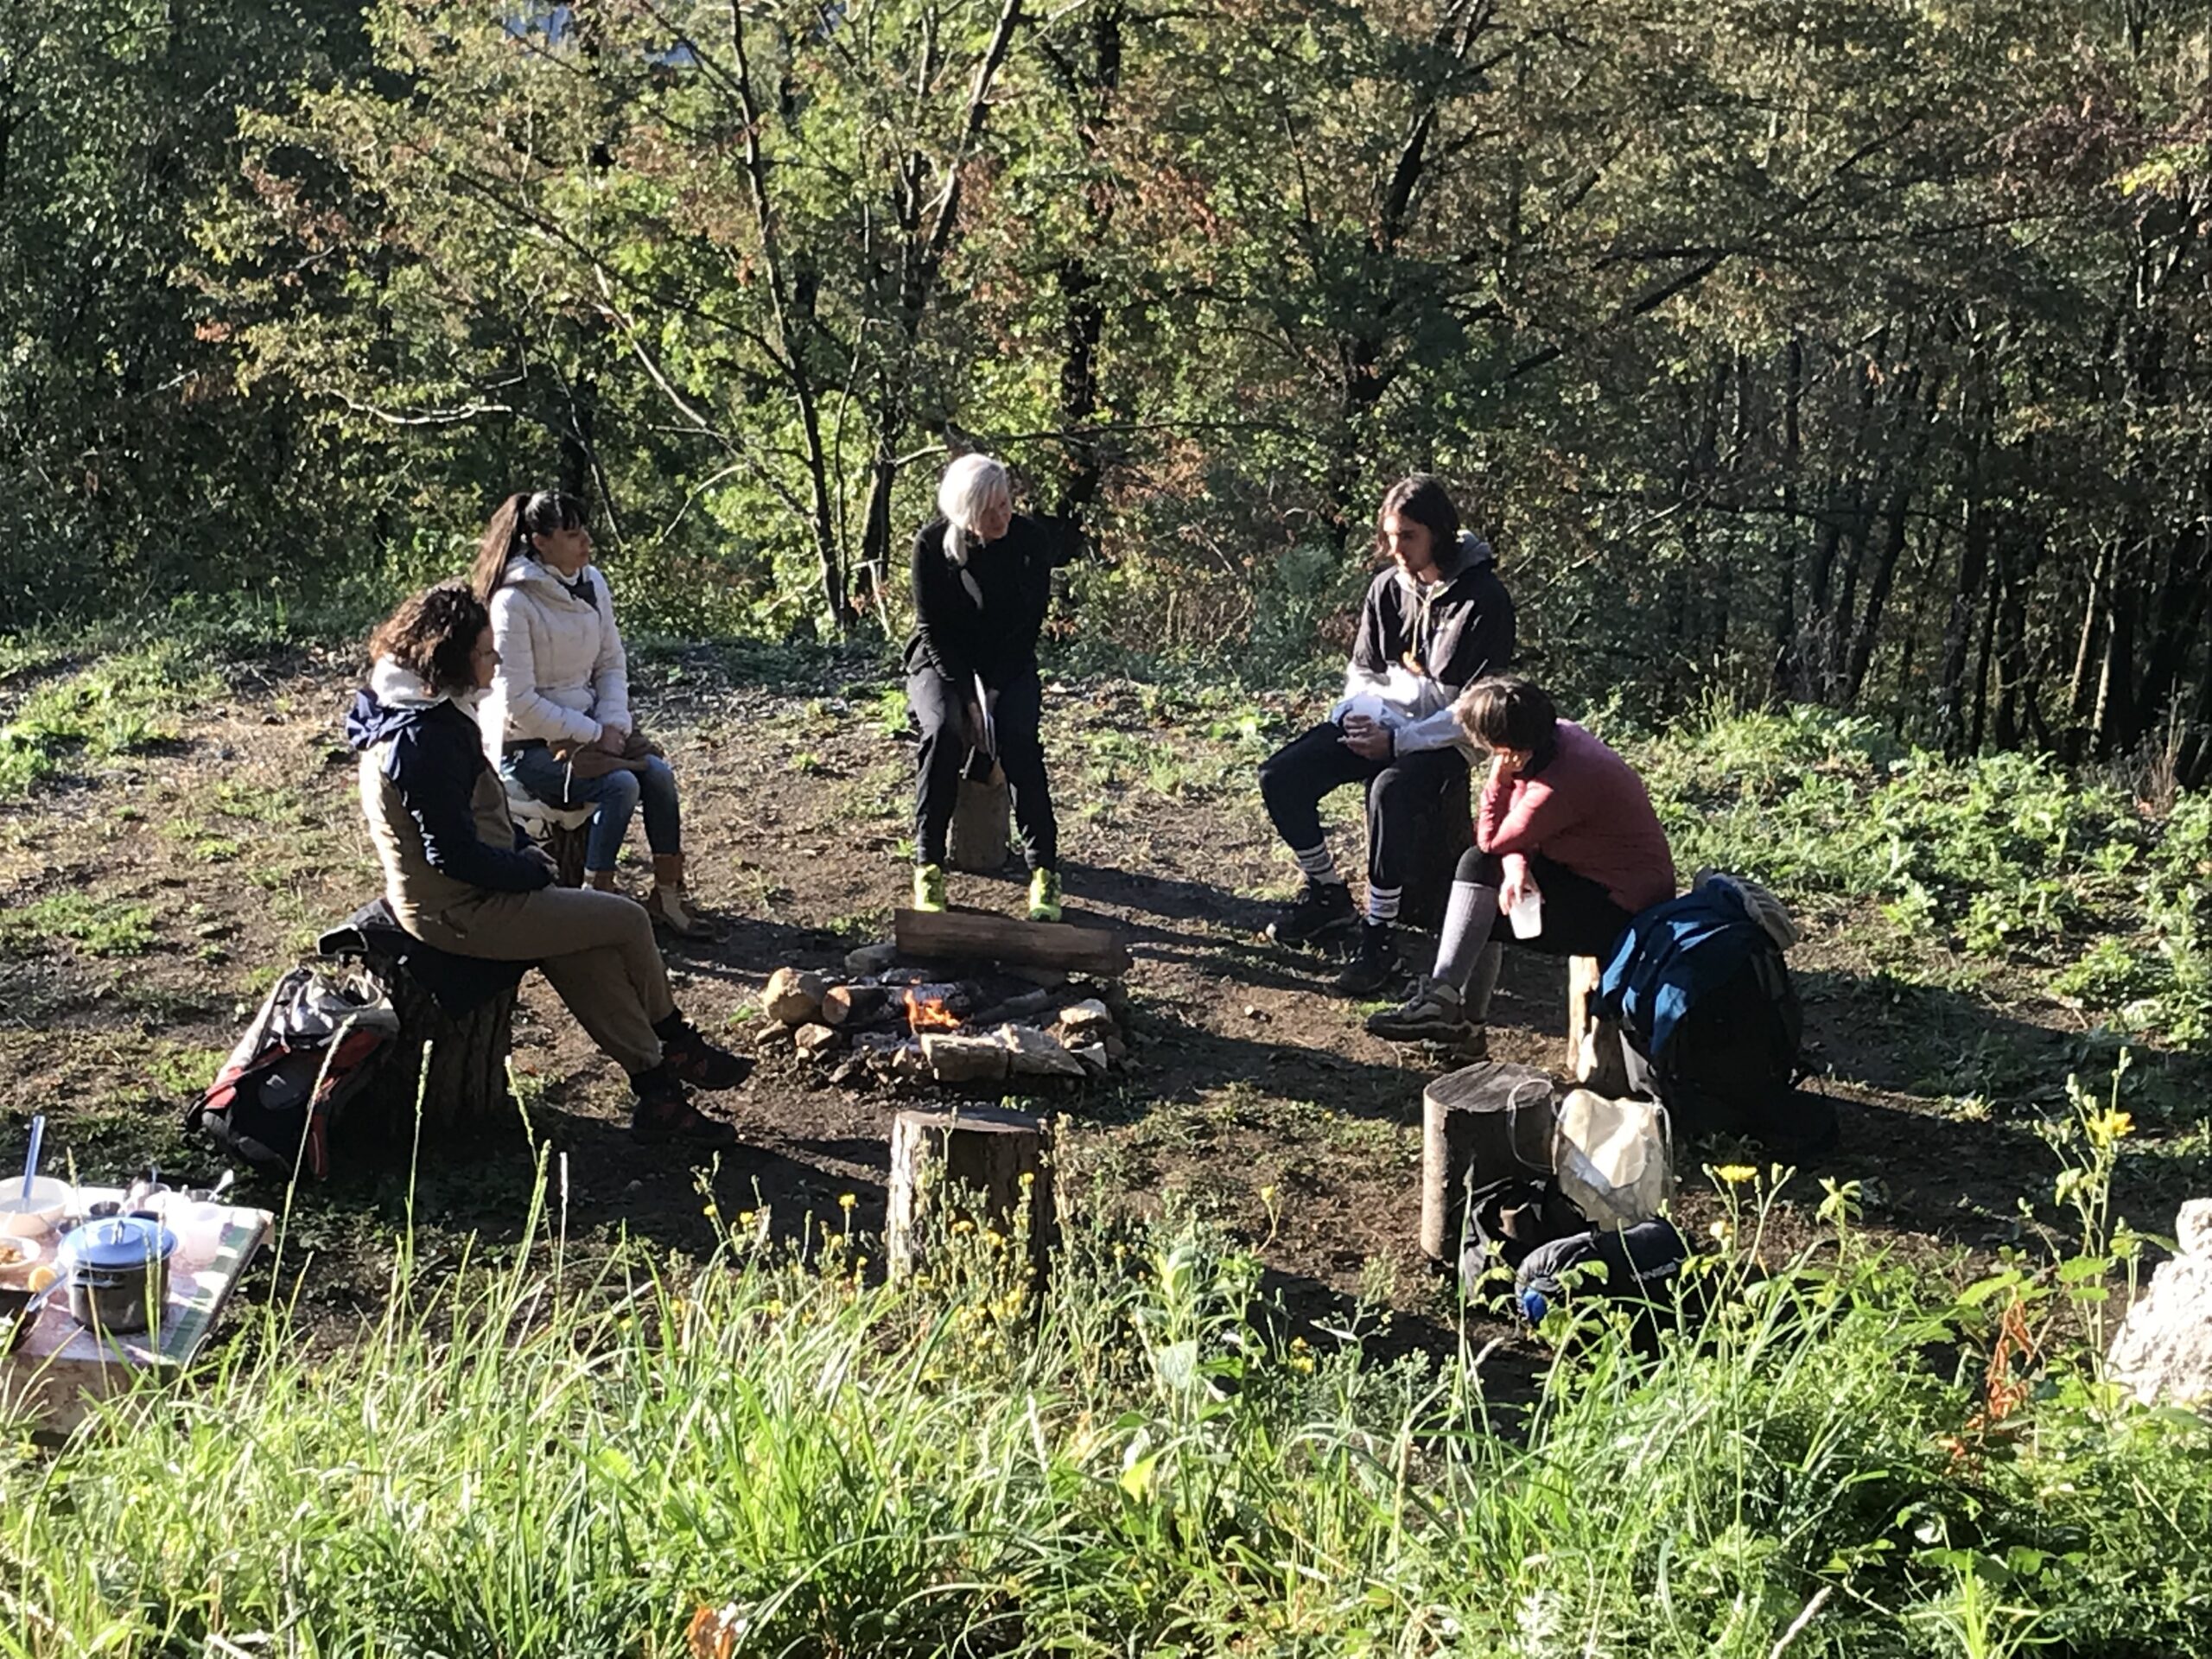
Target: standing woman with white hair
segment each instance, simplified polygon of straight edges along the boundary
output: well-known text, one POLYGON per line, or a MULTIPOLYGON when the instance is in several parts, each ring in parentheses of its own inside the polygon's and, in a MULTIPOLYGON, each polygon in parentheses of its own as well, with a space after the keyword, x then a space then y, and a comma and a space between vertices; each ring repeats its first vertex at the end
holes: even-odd
POLYGON ((978 743, 993 749, 1009 785, 1014 821, 1031 874, 1027 913, 1033 920, 1058 921, 1062 913, 1056 826, 1040 742, 1041 690, 1035 648, 1050 601, 1052 550, 1044 528, 1034 518, 1014 512, 1007 469, 993 457, 971 454, 954 461, 943 476, 937 496, 940 516, 917 533, 912 566, 917 628, 906 653, 909 707, 920 729, 916 801, 914 905, 920 911, 944 910, 946 846, 965 754, 978 743))

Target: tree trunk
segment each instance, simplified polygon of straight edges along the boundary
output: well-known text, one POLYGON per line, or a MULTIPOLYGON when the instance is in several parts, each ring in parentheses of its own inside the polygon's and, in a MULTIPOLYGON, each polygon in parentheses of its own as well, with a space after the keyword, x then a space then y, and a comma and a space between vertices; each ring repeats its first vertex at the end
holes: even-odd
POLYGON ((899 1111, 893 1122, 890 1147, 891 1178, 887 1234, 889 1264, 893 1274, 909 1274, 922 1263, 930 1247, 960 1218, 1026 1249, 1033 1268, 1042 1274, 1057 1230, 1049 1141, 1042 1121, 1025 1114, 987 1106, 899 1111))

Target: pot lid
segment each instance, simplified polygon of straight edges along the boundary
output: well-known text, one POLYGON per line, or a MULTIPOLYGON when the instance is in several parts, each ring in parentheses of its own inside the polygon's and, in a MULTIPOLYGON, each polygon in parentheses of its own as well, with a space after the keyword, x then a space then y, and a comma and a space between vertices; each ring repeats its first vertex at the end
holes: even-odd
POLYGON ((60 1254, 69 1264, 100 1269, 140 1268, 167 1258, 177 1247, 175 1235, 157 1222, 137 1217, 113 1217, 88 1221, 67 1236, 60 1254))

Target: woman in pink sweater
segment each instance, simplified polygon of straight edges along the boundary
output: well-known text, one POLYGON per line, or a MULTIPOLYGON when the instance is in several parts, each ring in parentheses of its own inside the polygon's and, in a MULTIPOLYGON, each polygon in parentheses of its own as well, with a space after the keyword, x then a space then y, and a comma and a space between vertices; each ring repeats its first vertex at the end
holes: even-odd
POLYGON ((1481 1050, 1498 957, 1490 952, 1488 975, 1475 972, 1484 944, 1494 938, 1558 956, 1608 956, 1635 913, 1675 896, 1675 872, 1668 841, 1641 779, 1620 756, 1580 727, 1559 717, 1549 696, 1529 680, 1492 677, 1471 684, 1454 706, 1462 730, 1494 756, 1474 825, 1477 846, 1464 855, 1456 872, 1433 973, 1420 981, 1408 1002, 1370 1018, 1368 1030, 1389 1040, 1457 1043, 1472 1053, 1481 1050), (1517 933, 1509 920, 1533 893, 1541 914, 1535 931, 1517 933))

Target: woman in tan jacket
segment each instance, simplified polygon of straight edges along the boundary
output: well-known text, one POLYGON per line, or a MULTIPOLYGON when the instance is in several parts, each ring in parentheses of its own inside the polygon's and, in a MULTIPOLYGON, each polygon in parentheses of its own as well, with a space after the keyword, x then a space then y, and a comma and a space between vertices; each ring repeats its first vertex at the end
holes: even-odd
POLYGON ((408 598, 371 638, 371 674, 346 719, 348 740, 359 754, 362 807, 385 873, 387 899, 401 928, 429 945, 459 956, 537 963, 594 1043, 629 1074, 635 1100, 631 1130, 640 1141, 720 1146, 735 1142, 734 1128, 694 1109, 684 1087, 734 1088, 750 1071, 749 1062, 711 1046, 677 1010, 647 912, 615 893, 556 888, 550 861, 516 835, 504 786, 485 754, 473 705, 490 684, 498 660, 487 611, 464 583, 445 583, 408 598))

